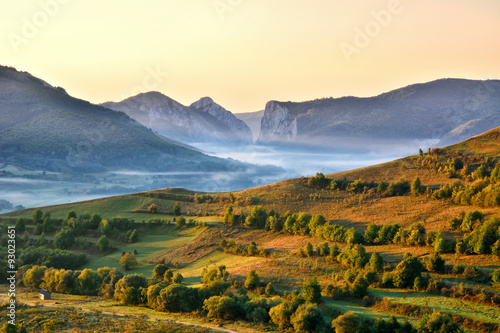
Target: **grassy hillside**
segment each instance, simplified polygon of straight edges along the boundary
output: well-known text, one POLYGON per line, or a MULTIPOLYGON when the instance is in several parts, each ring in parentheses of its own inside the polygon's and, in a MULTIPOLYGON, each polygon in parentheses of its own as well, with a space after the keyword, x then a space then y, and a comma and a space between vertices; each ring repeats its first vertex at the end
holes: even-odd
MULTIPOLYGON (((125 273, 141 273, 150 278, 157 264, 165 264, 184 277, 183 285, 202 290, 210 285, 204 272, 224 266, 233 288, 242 287, 250 270, 256 270, 260 280, 257 288, 248 290, 249 302, 261 302, 262 296, 271 303, 271 296, 266 298, 264 288, 271 282, 279 299, 299 302, 293 291, 299 291, 310 278, 315 277, 322 289, 320 308, 326 326, 343 312, 352 311, 362 320, 389 319, 392 315, 402 324, 407 320, 416 327, 430 320, 436 310, 454 322, 472 332, 495 332, 500 326, 500 291, 497 278, 491 275, 500 268, 500 221, 500 215, 498 129, 444 149, 434 149, 388 163, 329 175, 292 179, 274 184, 231 193, 205 193, 176 189, 166 189, 43 208, 63 224, 68 211, 74 210, 78 217, 95 213, 110 221, 120 215, 134 222, 123 230, 117 224, 109 235, 113 249, 103 253, 95 248, 102 229, 89 229, 85 235, 88 247, 72 246, 70 250, 87 255, 87 262, 79 268, 97 269, 104 266, 120 268, 121 253, 137 250, 137 265, 125 273), (409 260, 423 264, 420 277, 405 285, 397 282, 402 263, 409 260), (382 266, 378 272, 365 265, 375 252, 382 256, 382 266), (359 265, 346 259, 361 248, 366 252, 366 260, 359 265), (132 229, 138 230, 139 240, 131 244, 127 237, 132 229), (355 288, 366 281, 368 289, 360 297, 355 288), (390 228, 396 228, 392 236, 383 235, 390 228), (444 260, 444 266, 436 266, 435 259, 444 260), (179 224, 180 216, 186 217, 186 225, 179 224), (324 253, 325 243, 330 254, 324 253), (418 176, 420 186, 415 185, 418 176)), ((35 244, 43 237, 34 232, 37 227, 32 218, 33 209, 1 215, 1 224, 13 224, 20 217, 25 218, 27 231, 20 241, 35 244)), ((273 331, 279 328, 267 319, 252 319, 240 317, 212 317, 206 310, 196 314, 226 323, 228 318, 239 321, 265 322, 254 326, 273 331)), ((43 236, 50 241, 55 237, 56 230, 43 236)), ((232 288, 224 293, 238 300, 232 288)))

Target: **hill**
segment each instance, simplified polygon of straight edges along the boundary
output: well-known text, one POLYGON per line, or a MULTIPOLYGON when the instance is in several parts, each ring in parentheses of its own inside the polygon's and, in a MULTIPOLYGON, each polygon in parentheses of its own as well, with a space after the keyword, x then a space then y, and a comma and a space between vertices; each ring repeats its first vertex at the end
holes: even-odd
MULTIPOLYGON (((20 249, 19 257, 27 264, 36 264, 42 259, 51 264, 52 256, 47 249, 59 246, 62 235, 76 233, 75 241, 65 245, 73 252, 86 255, 87 261, 80 268, 86 273, 72 272, 79 279, 106 274, 106 266, 116 269, 114 274, 144 274, 143 278, 132 275, 121 279, 113 296, 130 306, 139 304, 158 311, 191 313, 196 320, 217 320, 230 325, 237 331, 276 331, 281 322, 276 312, 288 305, 286 321, 297 323, 300 314, 313 317, 326 331, 350 318, 356 326, 413 325, 420 333, 428 322, 464 328, 473 332, 496 332, 500 327, 500 233, 500 165, 497 147, 500 143, 500 127, 453 146, 433 149, 387 163, 340 173, 298 178, 240 191, 221 193, 210 193, 171 188, 44 208, 36 213, 31 209, 0 215, 0 223, 4 226, 15 223, 26 231, 16 241, 20 249), (119 291, 128 278, 142 282, 146 297, 137 300, 125 298, 119 291), (122 272, 120 262, 130 252, 138 262, 130 270, 122 272), (189 302, 174 303, 176 292, 190 295, 189 302), (98 243, 105 234, 112 247, 103 251, 98 243), (178 304, 188 304, 181 311, 178 304), (20 216, 27 220, 15 222, 20 216)), ((117 306, 116 301, 102 300, 96 303, 79 296, 87 308, 97 306, 107 309, 117 306)), ((66 289, 50 305, 65 303, 66 289)), ((131 295, 145 295, 131 282, 131 295)), ((19 301, 34 301, 26 293, 20 294, 19 301)), ((57 253, 59 264, 68 253, 57 253)), ((109 296, 109 286, 97 292, 109 296)), ((58 286, 47 284, 57 292, 58 286)), ((24 273, 28 267, 18 269, 24 273)))
POLYGON ((438 147, 456 143, 500 125, 500 80, 483 81, 455 79, 443 79, 427 83, 412 85, 373 97, 365 98, 350 97, 319 99, 306 102, 285 102, 271 101, 267 103, 258 142, 270 144, 289 143, 313 145, 339 148, 348 147, 352 149, 378 145, 381 150, 384 144, 396 141, 409 143, 417 141, 429 140, 438 147))
POLYGON ((27 73, 8 67, 0 67, 0 163, 58 172, 100 172, 111 169, 125 169, 159 171, 239 171, 246 170, 251 166, 232 160, 226 160, 208 156, 172 140, 161 137, 121 112, 114 111, 70 96, 61 88, 55 87, 27 73))
POLYGON ((112 102, 103 103, 102 105, 111 109, 124 112, 140 123, 163 135, 187 143, 211 142, 237 145, 252 143, 251 132, 245 123, 237 118, 233 114, 214 102, 210 97, 204 97, 187 107, 168 97, 158 92, 150 92, 137 95, 116 103, 112 102))

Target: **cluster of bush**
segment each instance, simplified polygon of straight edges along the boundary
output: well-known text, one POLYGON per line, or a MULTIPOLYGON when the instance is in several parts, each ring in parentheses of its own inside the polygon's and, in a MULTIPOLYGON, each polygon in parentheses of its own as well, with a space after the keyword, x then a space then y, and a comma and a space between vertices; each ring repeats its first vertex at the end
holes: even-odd
POLYGON ((466 214, 463 212, 451 220, 449 224, 450 229, 454 230, 459 229, 466 233, 461 240, 456 243, 456 252, 460 254, 493 254, 500 257, 500 219, 496 218, 492 218, 485 221, 483 214, 478 211, 473 211, 466 214))
POLYGON ((222 239, 219 244, 219 247, 223 252, 235 255, 248 256, 252 256, 267 257, 269 254, 269 250, 265 249, 261 249, 259 250, 255 242, 251 242, 249 245, 243 244, 237 244, 234 240, 230 240, 222 239))
POLYGON ((302 183, 307 186, 313 188, 326 189, 334 191, 346 191, 357 194, 368 193, 371 189, 373 193, 378 193, 385 196, 401 196, 411 192, 411 188, 410 184, 406 179, 401 179, 395 182, 385 183, 387 182, 382 181, 378 183, 366 181, 360 179, 353 181, 347 180, 346 178, 342 179, 329 179, 325 177, 323 173, 318 172, 315 176, 307 178, 302 178, 302 183))

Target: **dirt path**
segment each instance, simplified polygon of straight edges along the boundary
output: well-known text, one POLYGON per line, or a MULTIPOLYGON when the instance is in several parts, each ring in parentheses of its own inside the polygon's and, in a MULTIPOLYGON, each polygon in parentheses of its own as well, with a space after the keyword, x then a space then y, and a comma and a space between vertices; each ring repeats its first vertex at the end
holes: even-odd
MULTIPOLYGON (((224 332, 233 333, 239 333, 233 330, 225 329, 208 325, 191 323, 187 322, 178 321, 174 321, 168 320, 169 323, 173 323, 185 325, 201 327, 224 332)), ((66 308, 65 306, 61 306, 44 304, 38 304, 26 302, 24 303, 18 302, 18 304, 23 304, 31 306, 42 306, 50 308, 66 308)), ((122 313, 108 312, 101 312, 101 314, 110 315, 114 315, 124 317, 128 315, 122 313)), ((75 307, 71 307, 71 308, 82 311, 87 312, 92 312, 91 310, 82 308, 75 307)), ((148 317, 148 320, 152 321, 156 321, 158 320, 163 321, 167 321, 166 320, 159 318, 152 317, 148 317)), ((135 316, 138 318, 140 316, 135 316)))

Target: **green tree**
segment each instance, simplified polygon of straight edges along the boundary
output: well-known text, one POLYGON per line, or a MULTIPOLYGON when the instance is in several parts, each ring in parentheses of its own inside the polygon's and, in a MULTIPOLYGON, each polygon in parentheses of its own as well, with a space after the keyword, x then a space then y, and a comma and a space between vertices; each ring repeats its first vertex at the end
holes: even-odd
POLYGON ((498 285, 496 286, 500 285, 500 268, 496 270, 495 270, 492 275, 492 281, 493 285, 498 285))
POLYGON ((358 320, 359 322, 358 316, 354 314, 355 313, 349 311, 342 315, 341 315, 332 321, 332 327, 335 331, 335 333, 352 333, 357 332, 358 326, 358 320))
POLYGON ((224 224, 229 225, 233 225, 234 221, 233 209, 230 205, 229 208, 228 206, 224 215, 223 220, 224 224))
POLYGON ((433 312, 431 315, 427 314, 422 317, 416 325, 416 329, 418 333, 456 333, 463 332, 458 323, 453 322, 452 316, 438 312, 433 312))
POLYGON ((173 272, 169 269, 167 269, 164 274, 163 279, 164 281, 168 282, 172 282, 173 276, 173 272))
POLYGON ((52 219, 50 217, 46 217, 44 220, 43 224, 43 228, 44 232, 49 233, 53 232, 54 230, 54 225, 52 219))
POLYGON ((320 331, 324 323, 323 315, 316 305, 310 304, 304 304, 299 306, 295 312, 291 317, 291 323, 296 333, 297 332, 316 332, 320 331))
POLYGON ((245 226, 252 227, 260 228, 264 228, 268 216, 266 212, 262 207, 263 206, 254 206, 250 214, 246 217, 245 222, 245 226))
POLYGON ((134 254, 130 253, 125 253, 121 258, 119 262, 120 264, 126 271, 136 267, 139 265, 137 260, 134 254))
POLYGON ((248 273, 246 279, 244 283, 245 288, 250 289, 254 289, 258 286, 259 282, 259 277, 256 272, 255 270, 251 269, 248 273))
POLYGON ((65 221, 69 221, 72 218, 76 219, 77 217, 77 215, 75 211, 73 210, 71 210, 67 212, 65 219, 65 221))
POLYGON ((371 256, 369 261, 369 265, 370 269, 376 272, 381 272, 383 269, 383 263, 384 265, 383 259, 379 253, 377 252, 373 252, 371 256))
POLYGON ((368 289, 368 283, 362 274, 358 274, 358 275, 351 286, 350 287, 350 292, 353 297, 358 298, 360 298, 365 297, 368 289))
POLYGON ((181 214, 181 207, 179 202, 176 202, 173 207, 173 214, 176 216, 180 216, 181 214))
POLYGON ((434 252, 434 254, 429 259, 426 263, 426 267, 428 271, 433 272, 444 273, 445 271, 445 260, 440 256, 438 252, 434 252))
POLYGON ((35 265, 30 269, 25 272, 23 276, 23 282, 25 286, 31 290, 34 290, 39 289, 41 284, 42 284, 44 275, 47 268, 46 266, 41 266, 35 265))
POLYGON ((420 195, 422 193, 421 182, 419 178, 420 177, 416 177, 414 181, 411 186, 411 193, 415 195, 420 195))
POLYGON ((403 260, 396 266, 394 277, 394 285, 399 288, 404 288, 412 286, 414 282, 415 278, 420 277, 423 269, 423 265, 417 257, 415 257, 408 253, 406 253, 403 260))
POLYGON ((285 301, 275 306, 270 309, 269 313, 271 320, 274 324, 278 325, 281 330, 282 330, 292 325, 290 321, 291 317, 294 312, 294 307, 293 302, 285 301))
POLYGON ((156 214, 158 211, 158 206, 156 204, 152 203, 148 208, 148 211, 153 214, 156 214))
POLYGON ((175 284, 181 284, 183 280, 183 276, 180 273, 176 272, 173 277, 172 282, 175 284))
POLYGON ((17 233, 21 233, 25 232, 26 229, 25 224, 25 220, 23 218, 19 218, 16 220, 15 227, 17 233))
POLYGON ((146 278, 142 275, 135 274, 131 274, 125 276, 118 281, 115 285, 115 293, 114 295, 115 299, 125 304, 138 304, 142 303, 141 291, 147 287, 147 282, 146 278))
POLYGON ((97 295, 100 290, 101 284, 101 280, 97 272, 91 269, 84 269, 78 277, 79 292, 83 295, 97 295))
POLYGON ((73 246, 75 242, 75 238, 72 230, 66 227, 61 230, 55 235, 54 240, 54 245, 56 248, 63 249, 68 249, 73 246))
POLYGON ((208 312, 207 315, 208 318, 218 318, 228 320, 234 320, 239 316, 241 307, 232 297, 224 296, 214 296, 204 301, 203 309, 208 312))
POLYGON ((179 228, 183 228, 186 224, 186 220, 184 216, 179 216, 176 220, 176 226, 179 228))
POLYGON ((96 246, 99 250, 103 252, 107 251, 110 247, 110 243, 108 238, 104 235, 102 235, 98 240, 96 244, 96 246))
POLYGON ((108 236, 110 236, 112 232, 112 227, 108 220, 102 220, 99 225, 99 230, 101 234, 108 236))
POLYGON ((136 243, 139 239, 139 235, 136 229, 134 229, 131 234, 128 240, 131 243, 136 243))
POLYGON ((321 303, 321 287, 317 281, 316 277, 312 277, 309 279, 303 284, 301 293, 306 302, 310 303, 314 303, 318 304, 321 303))
POLYGON ((309 241, 306 245, 305 250, 305 254, 310 257, 313 256, 313 246, 309 241))
POLYGON ((153 272, 153 277, 158 280, 160 280, 160 281, 164 279, 165 272, 168 270, 168 265, 164 264, 157 264, 154 269, 153 272))
POLYGON ((90 223, 89 227, 94 230, 98 228, 102 220, 101 216, 99 214, 95 213, 93 213, 90 218, 90 223))
POLYGON ((32 217, 34 224, 38 224, 38 223, 42 222, 43 213, 41 209, 37 208, 39 209, 35 209, 32 214, 32 217))
POLYGON ((274 287, 271 282, 269 282, 266 287, 265 290, 265 294, 269 296, 273 295, 275 292, 274 287))
POLYGON ((330 254, 330 250, 328 242, 325 242, 321 244, 318 249, 318 254, 321 256, 328 256, 330 254))

